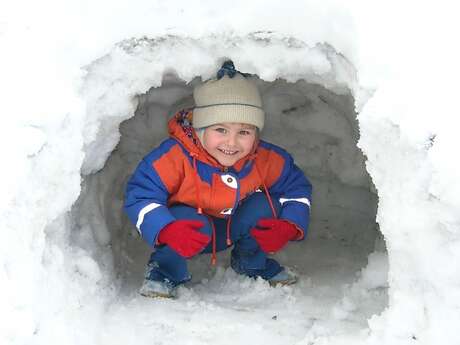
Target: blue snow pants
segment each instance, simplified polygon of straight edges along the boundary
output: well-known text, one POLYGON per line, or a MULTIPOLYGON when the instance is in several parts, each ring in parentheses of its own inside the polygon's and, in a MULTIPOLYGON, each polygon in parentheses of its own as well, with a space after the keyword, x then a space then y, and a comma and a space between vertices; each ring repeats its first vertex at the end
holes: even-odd
MULTIPOLYGON (((231 266, 237 273, 246 275, 250 277, 261 277, 268 280, 283 270, 277 261, 268 257, 261 249, 249 232, 261 218, 272 218, 273 215, 265 193, 257 192, 243 200, 234 213, 231 220, 230 236, 232 243, 229 247, 226 241, 226 231, 227 219, 216 218, 198 214, 195 208, 184 205, 173 205, 170 209, 171 214, 177 219, 190 219, 202 221, 205 225, 199 231, 211 237, 212 229, 209 218, 214 222, 216 237, 216 251, 222 251, 234 245, 231 255, 231 266)), ((191 277, 187 267, 187 259, 181 256, 167 245, 156 246, 151 256, 148 264, 150 273, 148 279, 162 281, 166 279, 175 286, 189 281, 191 277)), ((277 214, 279 214, 280 204, 277 198, 271 198, 277 214)), ((212 240, 201 253, 212 253, 212 240)))

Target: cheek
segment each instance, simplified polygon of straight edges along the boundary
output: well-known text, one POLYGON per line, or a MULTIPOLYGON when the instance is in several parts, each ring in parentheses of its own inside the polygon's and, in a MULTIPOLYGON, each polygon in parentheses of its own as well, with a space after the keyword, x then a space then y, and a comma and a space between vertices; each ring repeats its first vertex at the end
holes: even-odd
POLYGON ((243 147, 245 151, 251 151, 253 147, 255 142, 255 138, 253 137, 249 138, 248 138, 242 141, 242 147, 243 147))
POLYGON ((219 141, 217 137, 209 134, 204 133, 206 134, 203 137, 202 143, 203 147, 207 150, 210 150, 216 147, 219 143, 219 141))

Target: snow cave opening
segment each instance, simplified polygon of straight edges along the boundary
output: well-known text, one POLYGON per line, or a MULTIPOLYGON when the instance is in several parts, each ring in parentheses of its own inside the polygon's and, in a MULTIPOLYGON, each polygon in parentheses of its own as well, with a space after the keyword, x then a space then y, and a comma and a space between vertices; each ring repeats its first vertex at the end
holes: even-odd
MULTIPOLYGON (((359 135, 353 96, 350 92, 338 94, 318 84, 300 80, 294 83, 279 79, 269 83, 258 78, 257 83, 262 94, 266 117, 266 126, 262 134, 263 139, 282 146, 294 156, 297 164, 308 176, 314 187, 312 212, 309 233, 305 241, 291 244, 276 256, 281 263, 292 268, 301 275, 319 283, 332 286, 336 282, 351 283, 356 277, 356 273, 367 265, 367 258, 375 249, 386 250, 375 220, 378 197, 364 164, 365 158, 356 145, 359 135)), ((193 86, 202 81, 197 77, 187 84, 174 74, 164 74, 161 87, 153 87, 146 93, 137 96, 137 108, 134 116, 119 125, 120 140, 100 171, 85 176, 81 195, 73 209, 74 229, 73 238, 80 244, 86 242, 81 239, 92 234, 100 249, 92 249, 94 255, 103 266, 110 265, 114 279, 125 293, 131 293, 139 287, 143 278, 143 272, 151 250, 141 238, 123 211, 124 190, 128 179, 143 156, 160 143, 167 135, 166 125, 169 117, 185 105, 190 105, 193 86)), ((189 262, 194 282, 214 274, 208 255, 202 255, 189 262)), ((229 250, 218 254, 218 266, 229 268, 229 250)))

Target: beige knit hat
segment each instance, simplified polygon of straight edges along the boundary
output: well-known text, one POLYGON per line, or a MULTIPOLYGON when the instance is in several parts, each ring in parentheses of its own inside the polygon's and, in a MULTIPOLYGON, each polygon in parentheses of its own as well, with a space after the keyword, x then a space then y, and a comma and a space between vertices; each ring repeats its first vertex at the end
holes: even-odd
POLYGON ((261 97, 256 85, 250 80, 237 72, 232 78, 226 75, 217 80, 210 80, 203 84, 196 87, 193 92, 194 101, 196 106, 193 111, 193 128, 203 128, 214 124, 228 122, 251 124, 262 130, 264 125, 264 112, 262 105, 261 97))

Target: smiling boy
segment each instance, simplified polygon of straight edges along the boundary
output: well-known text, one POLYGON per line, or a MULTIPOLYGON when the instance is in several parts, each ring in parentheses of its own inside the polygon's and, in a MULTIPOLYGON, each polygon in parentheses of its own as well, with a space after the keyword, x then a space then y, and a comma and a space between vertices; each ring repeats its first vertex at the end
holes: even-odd
POLYGON ((181 110, 168 122, 170 137, 143 159, 129 181, 126 190, 125 210, 141 235, 154 249, 147 266, 145 279, 140 291, 142 295, 152 297, 175 297, 178 286, 191 279, 186 260, 201 253, 211 253, 212 263, 216 262, 216 252, 232 247, 231 266, 236 272, 253 278, 260 277, 273 285, 295 283, 297 279, 269 255, 280 250, 290 241, 303 239, 308 229, 312 186, 301 170, 295 165, 291 156, 284 149, 259 139, 259 134, 264 125, 264 113, 259 92, 252 80, 234 69, 233 63, 226 62, 219 71, 217 79, 208 81, 194 89, 195 106, 193 111, 181 110))

